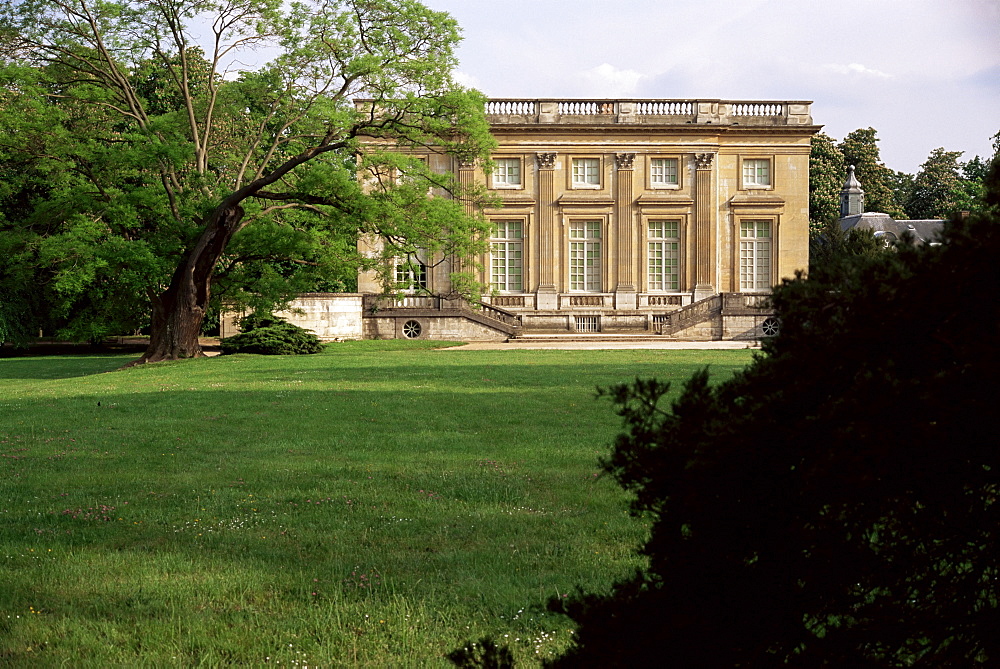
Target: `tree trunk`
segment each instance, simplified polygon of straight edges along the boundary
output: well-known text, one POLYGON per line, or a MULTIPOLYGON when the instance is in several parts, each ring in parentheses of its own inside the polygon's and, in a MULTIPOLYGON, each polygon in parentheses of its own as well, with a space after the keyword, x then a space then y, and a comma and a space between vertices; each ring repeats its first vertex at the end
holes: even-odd
POLYGON ((152 300, 152 317, 150 343, 144 354, 130 365, 203 356, 199 341, 200 330, 208 307, 213 272, 232 236, 240 227, 245 211, 237 204, 223 204, 212 213, 201 236, 180 262, 166 291, 152 300))

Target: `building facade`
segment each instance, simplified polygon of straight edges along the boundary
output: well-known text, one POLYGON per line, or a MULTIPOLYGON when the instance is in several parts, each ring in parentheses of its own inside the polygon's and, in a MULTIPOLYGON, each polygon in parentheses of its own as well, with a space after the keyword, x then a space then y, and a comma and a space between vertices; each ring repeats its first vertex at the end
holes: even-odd
POLYGON ((432 169, 455 172, 463 183, 484 182, 500 202, 483 213, 491 224, 490 254, 482 259, 480 280, 491 288, 480 307, 441 297, 450 294, 448 263, 407 262, 398 268, 419 289, 401 299, 385 295, 374 274, 360 276, 358 289, 364 298, 362 336, 384 338, 499 339, 545 333, 645 334, 692 339, 753 339, 773 331, 766 300, 772 286, 808 266, 809 157, 811 136, 821 128, 812 122, 809 101, 652 100, 555 100, 493 99, 485 109, 497 142, 492 173, 432 152, 426 156, 432 169))

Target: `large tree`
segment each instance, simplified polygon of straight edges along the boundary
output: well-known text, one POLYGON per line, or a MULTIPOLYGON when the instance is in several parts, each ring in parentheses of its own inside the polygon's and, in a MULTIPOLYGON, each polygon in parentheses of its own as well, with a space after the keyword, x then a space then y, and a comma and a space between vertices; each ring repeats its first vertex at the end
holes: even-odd
POLYGON ((916 219, 946 218, 957 211, 963 199, 964 192, 962 186, 961 167, 958 160, 962 152, 949 152, 940 147, 931 152, 912 182, 906 202, 906 209, 909 217, 916 219))
POLYGON ((424 161, 406 158, 407 150, 428 148, 469 160, 487 157, 492 142, 482 111, 482 97, 455 85, 451 77, 459 29, 451 18, 411 0, 321 0, 287 3, 280 0, 119 0, 25 0, 0 8, 0 40, 4 62, 0 160, 34 175, 6 197, 4 227, 18 235, 21 264, 46 280, 50 296, 73 313, 85 302, 97 312, 117 303, 125 311, 139 294, 151 313, 151 342, 141 362, 200 355, 197 337, 214 288, 226 285, 246 296, 280 284, 287 291, 306 267, 314 280, 327 280, 361 264, 378 265, 381 259, 360 257, 353 242, 361 234, 380 235, 385 258, 421 251, 436 258, 465 257, 482 247, 483 224, 467 215, 466 201, 482 194, 461 189, 453 177, 433 173, 424 161), (427 198, 428 187, 449 190, 456 198, 427 198))
POLYGON ((610 390, 626 425, 604 467, 634 495, 633 510, 652 524, 644 552, 649 565, 608 595, 577 595, 565 607, 580 626, 574 647, 551 667, 992 667, 1000 661, 1000 459, 992 414, 1000 376, 1000 303, 994 298, 1000 275, 1000 159, 994 159, 981 212, 950 221, 939 245, 900 245, 892 252, 859 255, 823 275, 786 281, 772 296, 782 328, 741 375, 712 387, 705 371, 692 378, 677 401, 664 400, 669 384, 644 379, 610 390))
POLYGON ((877 132, 873 127, 855 130, 848 134, 838 147, 843 154, 846 165, 855 165, 856 175, 864 191, 866 211, 887 213, 895 218, 905 218, 901 204, 893 191, 893 172, 882 163, 878 146, 877 132))

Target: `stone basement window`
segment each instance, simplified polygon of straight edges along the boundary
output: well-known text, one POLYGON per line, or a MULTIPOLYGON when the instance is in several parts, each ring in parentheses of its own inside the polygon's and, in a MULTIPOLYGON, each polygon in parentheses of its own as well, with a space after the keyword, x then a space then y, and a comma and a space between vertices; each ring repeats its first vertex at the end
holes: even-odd
POLYGON ((595 316, 574 316, 574 322, 575 330, 578 332, 601 332, 600 321, 600 316, 593 315, 595 316))

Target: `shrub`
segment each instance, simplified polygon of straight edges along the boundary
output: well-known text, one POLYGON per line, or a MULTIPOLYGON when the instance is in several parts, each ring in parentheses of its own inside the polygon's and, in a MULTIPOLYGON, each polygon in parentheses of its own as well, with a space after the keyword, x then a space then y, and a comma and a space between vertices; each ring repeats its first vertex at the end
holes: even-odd
POLYGON ((287 322, 272 315, 261 315, 253 314, 241 320, 240 325, 245 331, 237 335, 220 340, 222 354, 243 353, 251 353, 269 355, 311 354, 323 351, 324 345, 313 332, 287 322))
MULTIPOLYGON (((643 553, 649 565, 606 595, 581 593, 568 600, 550 601, 550 608, 567 613, 579 626, 573 647, 548 667, 670 666, 675 667, 986 667, 1000 663, 1000 458, 993 415, 1000 376, 1000 304, 994 295, 1000 282, 1000 207, 950 222, 939 246, 898 246, 896 252, 855 255, 821 275, 784 282, 772 295, 782 328, 747 369, 729 381, 710 388, 705 371, 691 378, 678 401, 661 401, 669 385, 652 378, 608 390, 626 424, 603 467, 633 494, 632 510, 652 523, 643 553)), ((1000 200, 1000 187, 989 190, 987 204, 1000 200)), ((990 172, 1000 184, 1000 158, 990 172)))

